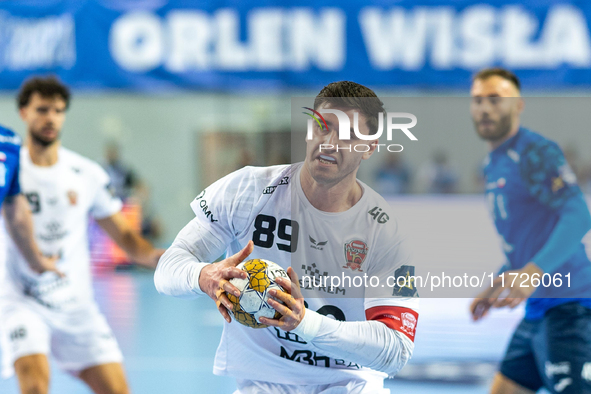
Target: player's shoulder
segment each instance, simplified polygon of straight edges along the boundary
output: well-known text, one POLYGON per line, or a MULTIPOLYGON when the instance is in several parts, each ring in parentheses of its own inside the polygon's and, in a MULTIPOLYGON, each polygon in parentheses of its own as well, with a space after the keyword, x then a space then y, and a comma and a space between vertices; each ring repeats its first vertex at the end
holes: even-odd
POLYGON ((263 193, 268 188, 276 187, 280 185, 286 185, 290 182, 292 173, 294 172, 294 165, 276 165, 274 166, 261 167, 251 166, 246 166, 230 174, 223 178, 225 182, 231 184, 236 187, 241 188, 246 187, 254 191, 263 193))
POLYGON ((538 133, 528 129, 523 128, 520 130, 520 134, 516 148, 522 158, 529 159, 536 155, 543 154, 547 151, 556 151, 561 152, 559 145, 554 141, 538 133))
POLYGON ((0 126, 0 144, 13 145, 18 147, 21 145, 22 141, 20 136, 11 130, 1 125, 0 126))
POLYGON ((529 173, 533 171, 539 172, 540 170, 565 165, 565 160, 564 155, 559 145, 554 141, 540 134, 526 129, 520 131, 524 134, 520 136, 517 147, 519 155, 519 162, 522 172, 529 173))
POLYGON ((376 228, 378 232, 386 236, 394 236, 401 235, 400 225, 395 210, 389 202, 382 196, 367 185, 360 181, 358 181, 364 189, 365 199, 364 203, 366 214, 370 222, 370 225, 376 228))
POLYGON ((60 147, 59 153, 59 160, 68 167, 78 174, 85 177, 103 179, 106 175, 104 169, 95 161, 69 149, 64 147, 60 147))

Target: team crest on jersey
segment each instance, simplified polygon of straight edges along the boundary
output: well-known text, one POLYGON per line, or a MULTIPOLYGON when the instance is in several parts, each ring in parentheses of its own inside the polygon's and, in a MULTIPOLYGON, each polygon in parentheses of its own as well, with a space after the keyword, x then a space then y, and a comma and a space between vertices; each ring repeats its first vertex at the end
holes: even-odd
POLYGON ((78 196, 77 192, 71 190, 67 192, 67 195, 70 205, 76 205, 77 203, 78 196))
POLYGON ((0 162, 5 162, 7 158, 6 154, 4 152, 0 152, 0 162))
POLYGON ((353 240, 345 244, 344 248, 345 256, 347 263, 341 268, 349 268, 354 271, 362 272, 361 267, 367 255, 368 249, 367 245, 364 241, 358 240, 353 240))

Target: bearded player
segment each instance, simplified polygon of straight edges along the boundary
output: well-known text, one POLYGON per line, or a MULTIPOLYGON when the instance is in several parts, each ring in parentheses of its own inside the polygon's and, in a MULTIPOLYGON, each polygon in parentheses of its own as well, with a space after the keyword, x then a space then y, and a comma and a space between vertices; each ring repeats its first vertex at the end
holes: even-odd
MULTIPOLYGON (((344 293, 328 294, 328 289, 300 288, 295 268, 306 267, 306 272, 322 271, 327 277, 344 275, 351 277, 413 274, 414 270, 405 241, 386 201, 356 177, 360 163, 375 153, 377 140, 363 141, 354 135, 348 140, 339 140, 337 116, 324 112, 322 126, 314 123, 312 136, 307 141, 306 157, 303 163, 262 168, 246 167, 223 178, 205 189, 191 204, 196 216, 180 233, 161 259, 156 270, 155 283, 159 292, 172 296, 193 298, 206 294, 214 300, 226 321, 214 364, 214 374, 236 377, 239 393, 320 393, 324 392, 383 393, 383 378, 395 375, 411 357, 414 346, 418 301, 415 288, 385 288, 388 293, 371 293, 369 289, 362 289, 361 296, 345 298, 344 293), (263 258, 274 262, 286 269, 289 277, 275 279, 286 291, 270 293, 285 304, 269 300, 270 305, 282 315, 279 319, 259 319, 267 328, 253 329, 232 321, 228 311, 233 307, 224 292, 240 294, 228 281, 232 278, 245 278, 247 273, 234 267, 251 254, 253 258, 263 258), (210 263, 226 251, 229 257, 217 263, 210 263), (354 148, 361 143, 371 144, 368 151, 364 148, 354 148), (376 220, 376 212, 385 212, 381 220, 376 220), (403 297, 390 297, 393 292, 403 297)), ((382 103, 372 90, 356 83, 344 81, 327 85, 314 100, 314 111, 341 110, 353 122, 358 111, 359 131, 367 136, 378 131, 378 116, 385 112, 382 103)))
POLYGON ((471 310, 474 320, 480 319, 493 307, 515 307, 527 298, 525 316, 515 331, 490 392, 497 394, 522 394, 533 393, 544 387, 552 393, 579 394, 591 392, 591 265, 581 240, 591 228, 591 217, 574 175, 557 144, 534 132, 520 126, 520 116, 525 105, 520 96, 520 82, 514 74, 505 69, 486 69, 475 75, 471 90, 471 112, 478 135, 489 143, 490 152, 485 163, 486 192, 495 225, 501 237, 510 272, 506 273, 504 283, 500 278, 472 303, 471 310), (561 278, 561 282, 546 280, 547 287, 532 279, 544 275, 551 278, 561 278), (518 275, 519 280, 513 282, 509 274, 518 275))
POLYGON ((122 365, 122 355, 116 340, 93 298, 87 228, 89 215, 93 216, 98 223, 135 262, 153 268, 163 252, 155 249, 129 226, 120 212, 122 203, 109 192, 109 180, 104 170, 96 163, 62 147, 59 139, 70 97, 68 89, 57 80, 50 78, 32 78, 23 85, 18 97, 18 105, 21 118, 27 126, 27 137, 25 145, 20 151, 20 180, 22 191, 26 196, 33 214, 35 237, 44 254, 58 256, 57 269, 62 273, 47 272, 40 275, 33 270, 13 244, 9 243, 6 268, 6 276, 0 286, 0 336, 2 347, 4 377, 16 372, 22 393, 48 393, 50 370, 47 356, 52 355, 64 370, 80 378, 97 394, 129 393, 122 365))

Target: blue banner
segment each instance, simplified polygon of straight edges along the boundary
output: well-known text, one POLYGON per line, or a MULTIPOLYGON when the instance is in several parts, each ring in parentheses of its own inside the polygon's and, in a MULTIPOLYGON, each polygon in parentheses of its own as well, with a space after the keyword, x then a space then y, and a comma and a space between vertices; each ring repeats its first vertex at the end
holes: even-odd
POLYGON ((497 1, 494 5, 464 1, 456 2, 399 0, 339 1, 324 0, 306 1, 138 0, 0 1, 0 89, 17 89, 24 79, 33 73, 55 73, 74 88, 87 90, 108 89, 163 91, 174 89, 241 90, 278 90, 320 87, 332 81, 347 79, 381 88, 398 87, 424 89, 466 89, 475 70, 490 66, 503 66, 516 71, 526 89, 559 89, 580 86, 591 87, 591 39, 590 34, 591 2, 534 0, 521 2, 497 1))

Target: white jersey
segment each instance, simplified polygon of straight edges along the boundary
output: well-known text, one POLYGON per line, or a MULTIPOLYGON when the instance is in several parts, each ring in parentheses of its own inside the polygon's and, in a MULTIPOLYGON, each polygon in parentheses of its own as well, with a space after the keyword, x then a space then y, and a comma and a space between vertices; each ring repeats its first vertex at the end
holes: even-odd
POLYGON ((32 271, 14 243, 7 237, 8 249, 4 279, 0 286, 0 296, 4 299, 26 299, 40 306, 42 310, 58 312, 76 311, 87 307, 93 300, 88 239, 88 220, 90 215, 97 219, 108 217, 121 210, 121 201, 113 196, 109 190, 109 179, 105 171, 96 163, 63 147, 59 149, 57 164, 48 167, 36 166, 32 162, 27 148, 23 147, 20 153, 20 181, 22 193, 27 197, 33 214, 35 240, 44 254, 60 256, 56 267, 66 275, 61 279, 54 273, 45 273, 40 275, 32 271))
MULTIPOLYGON (((360 182, 364 192, 361 198, 350 210, 338 213, 328 213, 315 209, 305 196, 300 183, 301 164, 261 168, 246 167, 231 174, 214 183, 198 195, 191 205, 200 224, 228 246, 227 256, 241 250, 250 240, 254 241, 254 250, 248 258, 261 258, 275 262, 285 269, 291 266, 302 276, 345 276, 349 277, 378 276, 384 279, 402 269, 412 269, 409 255, 395 219, 386 201, 366 185, 360 182)), ((321 351, 294 334, 271 327, 254 329, 233 322, 224 324, 224 329, 215 360, 214 373, 233 376, 239 379, 259 380, 298 385, 324 384, 354 379, 381 382, 386 375, 351 362, 327 357, 321 351)), ((404 298, 391 298, 393 288, 359 289, 325 286, 312 290, 309 282, 303 292, 307 308, 342 321, 366 321, 366 309, 387 306, 408 308, 407 321, 400 321, 399 330, 413 340, 419 299, 411 297, 417 293, 415 289, 404 298)))

